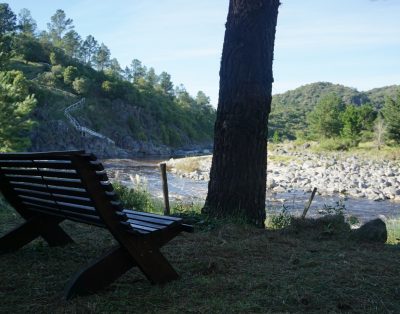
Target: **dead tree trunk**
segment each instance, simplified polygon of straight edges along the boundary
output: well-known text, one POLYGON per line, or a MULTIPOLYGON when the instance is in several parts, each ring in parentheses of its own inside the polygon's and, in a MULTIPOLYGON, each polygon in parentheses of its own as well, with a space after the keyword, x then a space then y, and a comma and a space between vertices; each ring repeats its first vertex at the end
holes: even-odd
POLYGON ((220 71, 220 84, 219 99, 214 139, 214 151, 207 197, 203 212, 215 217, 240 217, 257 226, 263 226, 265 218, 267 131, 268 116, 270 112, 272 85, 273 79, 272 68, 275 33, 279 4, 279 0, 230 0, 220 71))

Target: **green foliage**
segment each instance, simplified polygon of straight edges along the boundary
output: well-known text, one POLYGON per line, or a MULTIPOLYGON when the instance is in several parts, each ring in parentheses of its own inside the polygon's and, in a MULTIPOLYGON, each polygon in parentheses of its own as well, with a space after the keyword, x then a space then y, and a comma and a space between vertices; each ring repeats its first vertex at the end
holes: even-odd
MULTIPOLYGON (((19 59, 11 62, 10 66, 23 71, 29 79, 33 80, 33 86, 40 101, 40 111, 50 110, 52 114, 58 117, 62 111, 50 100, 57 94, 63 95, 64 101, 57 99, 56 103, 64 105, 71 92, 85 96, 88 105, 84 107, 80 113, 90 126, 102 133, 112 135, 116 141, 120 140, 126 142, 125 138, 129 136, 138 141, 150 141, 156 144, 164 144, 176 147, 196 143, 211 143, 216 110, 209 104, 209 97, 200 91, 194 99, 183 86, 178 87, 176 96, 170 74, 163 72, 159 76, 153 68, 148 68, 136 59, 123 72, 116 58, 111 58, 109 50, 103 43, 100 47, 95 37, 89 35, 82 43, 81 36, 73 29, 72 20, 68 19, 62 10, 58 10, 49 23, 47 32, 35 33, 34 22, 28 11, 24 12, 23 23, 26 27, 26 31, 4 35, 9 38, 7 56, 3 58, 6 62, 13 53, 19 59), (45 86, 53 88, 46 90, 45 86), (96 66, 97 71, 91 67, 96 66)), ((38 112, 38 116, 48 116, 49 112, 38 112)))
MULTIPOLYGON (((312 134, 303 133, 308 127, 306 116, 309 112, 313 111, 317 103, 324 97, 333 93, 337 95, 345 104, 365 107, 366 111, 370 114, 363 122, 363 130, 372 130, 376 113, 383 105, 387 96, 392 97, 396 96, 396 89, 399 86, 390 86, 371 90, 367 92, 360 92, 355 89, 346 87, 341 85, 323 82, 308 84, 281 94, 274 95, 271 104, 272 108, 269 120, 269 133, 271 138, 275 130, 278 130, 280 135, 289 139, 293 139, 297 138, 296 133, 301 131, 305 137, 312 134), (371 111, 366 107, 370 107, 371 111)), ((363 115, 365 113, 359 112, 363 115)))
POLYGON ((4 68, 9 62, 9 60, 12 54, 12 37, 8 35, 1 35, 0 33, 0 70, 4 68))
POLYGON ((290 225, 292 221, 292 217, 289 212, 289 208, 284 205, 282 205, 282 207, 281 211, 277 214, 272 214, 267 216, 266 224, 267 228, 276 229, 282 229, 289 226, 290 225))
POLYGON ((321 99, 318 103, 314 109, 308 116, 308 120, 310 132, 315 136, 327 138, 331 138, 339 135, 342 128, 341 114, 344 110, 345 107, 342 101, 337 95, 333 94, 329 94, 321 99))
POLYGON ((275 130, 272 138, 273 143, 274 143, 276 144, 280 142, 279 131, 277 130, 275 130))
POLYGON ((58 9, 55 14, 51 17, 51 22, 47 24, 48 32, 51 39, 53 43, 56 47, 61 47, 62 45, 62 39, 65 33, 74 28, 72 19, 66 17, 66 15, 64 11, 60 9, 58 9))
POLYGON ((151 212, 155 212, 155 207, 152 200, 150 194, 143 187, 139 187, 135 189, 132 189, 117 182, 113 182, 114 189, 118 195, 120 200, 125 208, 130 209, 134 209, 138 211, 151 212))
POLYGON ((62 65, 55 65, 51 67, 51 71, 57 79, 63 79, 64 73, 64 69, 62 65))
POLYGON ((27 136, 34 123, 29 117, 37 102, 34 96, 29 93, 28 85, 26 80, 22 73, 18 71, 11 71, 7 72, 0 72, 0 152, 16 151, 26 149, 30 144, 29 138, 27 136))
POLYGON ((393 140, 397 143, 400 143, 400 91, 399 89, 395 98, 388 97, 382 110, 383 117, 386 123, 388 137, 393 140))
POLYGON ((353 147, 353 143, 352 140, 347 139, 343 138, 335 137, 334 138, 330 138, 322 139, 320 141, 319 149, 327 151, 343 151, 347 150, 352 147, 353 147))
POLYGON ((111 53, 107 46, 103 43, 102 43, 97 50, 95 55, 94 58, 94 63, 98 70, 103 71, 105 67, 109 65, 111 53))
POLYGON ((63 77, 64 83, 68 85, 72 84, 72 83, 78 75, 78 70, 76 67, 72 66, 67 66, 69 67, 66 67, 63 73, 63 77))
POLYGON ((92 35, 88 35, 84 41, 83 42, 81 47, 81 51, 82 61, 91 66, 96 53, 98 49, 99 48, 98 43, 92 35))
POLYGON ((16 16, 11 9, 7 3, 0 3, 0 36, 6 34, 7 32, 11 32, 15 30, 16 28, 16 16))
POLYGON ((362 127, 362 121, 363 123, 362 117, 360 113, 360 110, 353 105, 347 105, 345 110, 342 115, 343 128, 341 131, 341 135, 342 137, 350 140, 354 146, 358 145, 360 138, 362 127))
POLYGON ((88 93, 90 86, 90 81, 87 79, 83 77, 78 77, 80 78, 77 78, 73 81, 72 86, 75 92, 76 92, 81 95, 84 95, 88 93))
POLYGON ((37 25, 36 21, 32 18, 31 13, 28 9, 24 8, 22 9, 21 9, 18 15, 18 27, 21 32, 25 35, 33 37, 35 33, 37 26, 37 25))
POLYGON ((20 56, 24 60, 32 62, 48 62, 49 58, 49 54, 45 47, 35 38, 30 35, 27 35, 24 33, 17 35, 14 39, 14 47, 16 54, 20 56))

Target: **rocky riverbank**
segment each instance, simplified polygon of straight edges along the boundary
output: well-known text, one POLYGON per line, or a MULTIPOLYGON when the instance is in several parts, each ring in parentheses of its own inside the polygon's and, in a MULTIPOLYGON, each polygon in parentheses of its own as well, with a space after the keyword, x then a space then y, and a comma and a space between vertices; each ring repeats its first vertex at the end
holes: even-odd
MULTIPOLYGON (((324 195, 343 194, 358 198, 365 198, 377 201, 389 199, 400 202, 400 164, 398 160, 385 160, 341 153, 317 153, 305 148, 295 150, 282 146, 269 151, 267 169, 268 173, 267 186, 269 190, 279 193, 297 190, 308 192, 317 187, 320 194, 324 195)), ((198 180, 209 180, 209 174, 211 163, 211 156, 170 159, 167 164, 171 172, 187 178, 198 180)))

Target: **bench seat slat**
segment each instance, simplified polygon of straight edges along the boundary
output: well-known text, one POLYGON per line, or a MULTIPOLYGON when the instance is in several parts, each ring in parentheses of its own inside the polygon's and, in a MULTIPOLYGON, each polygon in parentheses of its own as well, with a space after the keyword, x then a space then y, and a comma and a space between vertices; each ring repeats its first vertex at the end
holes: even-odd
MULTIPOLYGON (((178 222, 174 220, 168 220, 157 217, 158 218, 146 216, 129 213, 124 213, 128 219, 132 219, 145 222, 150 223, 161 226, 171 226, 177 224, 178 222)), ((163 217, 165 216, 161 216, 159 217, 163 217)))
POLYGON ((147 227, 154 228, 156 230, 163 229, 167 227, 164 225, 155 224, 139 220, 131 219, 129 219, 125 222, 127 222, 134 225, 139 225, 147 227))
POLYGON ((182 221, 182 218, 170 216, 161 216, 163 215, 149 213, 136 211, 127 209, 125 209, 124 208, 123 213, 128 214, 132 214, 141 216, 159 218, 157 219, 163 220, 182 221))

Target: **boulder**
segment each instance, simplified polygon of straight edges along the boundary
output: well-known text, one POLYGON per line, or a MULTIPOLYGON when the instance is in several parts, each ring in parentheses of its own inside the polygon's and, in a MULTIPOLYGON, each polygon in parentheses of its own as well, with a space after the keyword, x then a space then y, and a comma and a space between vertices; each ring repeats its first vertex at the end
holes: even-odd
POLYGON ((386 243, 387 239, 387 230, 385 222, 381 219, 378 218, 373 220, 366 223, 359 228, 352 231, 351 238, 358 241, 363 242, 371 242, 386 243))

